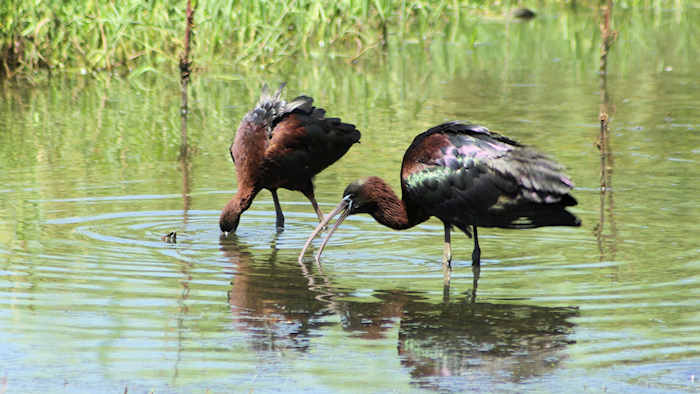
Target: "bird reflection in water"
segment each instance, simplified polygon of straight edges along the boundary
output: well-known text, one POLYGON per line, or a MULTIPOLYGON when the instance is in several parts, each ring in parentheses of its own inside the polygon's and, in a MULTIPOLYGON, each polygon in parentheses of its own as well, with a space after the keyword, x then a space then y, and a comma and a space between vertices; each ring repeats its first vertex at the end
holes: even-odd
POLYGON ((517 383, 532 377, 543 375, 558 365, 565 356, 564 348, 573 342, 570 338, 575 326, 569 319, 578 316, 578 309, 566 307, 557 308, 515 304, 500 304, 472 302, 469 296, 461 300, 436 304, 418 300, 406 305, 401 319, 398 338, 398 352, 402 365, 410 369, 413 383, 421 387, 440 390, 452 388, 467 389, 477 389, 481 385, 495 381, 509 381, 517 383))
POLYGON ((235 326, 252 334, 252 347, 257 350, 277 350, 281 348, 290 348, 302 351, 307 350, 312 331, 327 325, 334 325, 323 318, 333 314, 328 302, 324 300, 322 290, 310 290, 309 280, 302 274, 299 265, 277 262, 276 234, 271 246, 272 252, 265 261, 256 261, 255 257, 233 233, 220 241, 221 250, 233 265, 231 289, 228 293, 228 299, 231 309, 235 326))
POLYGON ((440 390, 488 383, 496 380, 517 382, 536 376, 545 374, 565 358, 564 348, 573 342, 570 338, 575 326, 570 319, 578 315, 578 308, 477 302, 476 290, 479 277, 479 266, 473 266, 474 280, 473 289, 451 300, 447 287, 441 302, 436 302, 423 293, 404 290, 377 290, 362 302, 352 301, 353 289, 341 289, 325 274, 306 264, 297 265, 292 254, 287 258, 278 258, 274 242, 272 252, 265 261, 256 262, 254 255, 234 236, 221 243, 221 249, 235 266, 229 300, 236 327, 251 333, 253 348, 258 351, 273 351, 283 349, 306 351, 313 346, 313 337, 324 335, 324 329, 339 324, 349 337, 371 340, 397 334, 397 355, 402 365, 410 371, 413 383, 420 387, 440 390))

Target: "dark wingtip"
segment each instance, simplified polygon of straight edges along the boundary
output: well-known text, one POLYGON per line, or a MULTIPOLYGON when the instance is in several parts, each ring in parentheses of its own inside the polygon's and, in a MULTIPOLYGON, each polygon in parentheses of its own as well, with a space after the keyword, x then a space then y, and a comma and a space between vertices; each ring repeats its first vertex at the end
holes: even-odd
POLYGON ((575 215, 571 214, 573 216, 574 220, 574 222, 572 226, 579 227, 582 225, 582 222, 580 218, 575 215))
POLYGON ((568 226, 576 227, 580 227, 582 223, 581 219, 577 216, 565 209, 562 209, 560 218, 561 222, 561 225, 568 226))
POLYGON ((575 215, 562 207, 558 214, 554 214, 549 220, 553 220, 552 224, 544 224, 547 225, 558 225, 565 226, 580 227, 582 223, 580 218, 575 215))

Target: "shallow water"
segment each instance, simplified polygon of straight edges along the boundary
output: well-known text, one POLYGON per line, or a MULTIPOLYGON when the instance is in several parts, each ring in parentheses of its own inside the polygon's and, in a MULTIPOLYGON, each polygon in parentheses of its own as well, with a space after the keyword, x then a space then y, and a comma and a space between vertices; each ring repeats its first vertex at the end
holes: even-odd
POLYGON ((33 87, 15 83, 2 84, 0 114, 0 392, 129 392, 335 391, 608 391, 619 392, 697 391, 700 372, 699 244, 700 78, 697 37, 698 9, 615 11, 620 35, 609 57, 607 89, 610 124, 607 188, 602 194, 598 114, 601 103, 597 22, 593 10, 548 9, 532 22, 507 24, 497 18, 424 45, 398 42, 355 65, 313 53, 314 65, 293 65, 279 74, 235 74, 210 71, 194 79, 188 132, 190 155, 180 160, 179 89, 175 77, 159 74, 125 78, 59 77, 33 87), (274 232, 274 208, 269 193, 261 192, 233 238, 220 240, 218 214, 237 186, 227 149, 239 120, 255 101, 262 81, 289 81, 287 95, 308 93, 331 114, 355 123, 363 133, 362 142, 316 179, 317 197, 326 213, 337 203, 345 186, 360 176, 381 175, 397 189, 401 155, 415 134, 446 119, 469 119, 539 148, 567 166, 580 204, 572 210, 584 221, 581 228, 550 228, 522 231, 481 229, 482 266, 476 290, 471 262, 472 241, 453 233, 454 270, 450 290, 443 294, 441 266, 442 224, 435 219, 404 233, 391 231, 362 216, 350 217, 334 236, 325 252, 321 271, 309 256, 302 266, 295 259, 316 223, 316 217, 301 193, 279 192, 287 221, 284 233, 274 232), (176 230, 176 244, 165 243, 160 237, 176 230))

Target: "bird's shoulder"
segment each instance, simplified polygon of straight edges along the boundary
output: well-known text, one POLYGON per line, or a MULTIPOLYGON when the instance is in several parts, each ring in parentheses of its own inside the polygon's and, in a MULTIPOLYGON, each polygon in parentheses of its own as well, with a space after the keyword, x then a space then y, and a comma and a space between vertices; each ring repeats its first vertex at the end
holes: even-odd
POLYGON ((402 165, 402 183, 405 190, 416 195, 448 184, 450 189, 490 191, 511 194, 521 193, 528 199, 538 202, 543 199, 556 199, 565 194, 573 187, 573 183, 562 171, 562 166, 532 148, 520 144, 512 139, 490 131, 484 127, 470 124, 450 122, 432 128, 416 137, 406 153, 402 165))
POLYGON ((339 117, 326 117, 325 109, 312 106, 313 98, 306 96, 299 96, 290 102, 290 104, 299 103, 303 104, 296 105, 271 125, 270 140, 268 150, 271 155, 281 149, 299 149, 320 154, 330 153, 332 157, 337 153, 344 152, 355 143, 359 142, 361 134, 354 124, 343 122, 339 117))
POLYGON ((514 147, 522 147, 523 145, 512 139, 492 131, 483 126, 467 122, 449 121, 433 127, 416 136, 406 152, 408 152, 414 149, 421 149, 422 146, 432 141, 440 139, 447 142, 456 147, 460 147, 466 145, 476 145, 484 149, 489 150, 494 149, 498 150, 511 149, 514 147))
MULTIPOLYGON (((416 136, 404 155, 402 166, 402 178, 407 179, 428 171, 432 177, 458 170, 485 166, 487 162, 502 156, 510 151, 523 147, 519 143, 509 138, 490 131, 485 127, 469 123, 447 122, 432 128, 416 136), (441 168, 443 171, 434 172, 441 168)), ((423 178, 424 174, 417 178, 423 178)))
POLYGON ((352 145, 359 142, 362 133, 352 124, 343 122, 339 117, 326 117, 325 109, 313 106, 313 99, 308 96, 298 96, 287 104, 279 113, 278 117, 268 125, 269 129, 268 138, 265 143, 264 158, 278 166, 297 166, 303 163, 308 163, 310 172, 316 173, 336 161, 346 153, 352 145))
POLYGON ((345 144, 349 146, 360 140, 360 133, 353 124, 346 123, 335 117, 326 117, 325 109, 313 106, 314 99, 306 95, 300 95, 290 101, 283 100, 281 92, 286 84, 282 84, 275 93, 271 94, 267 85, 264 86, 259 100, 255 107, 245 115, 241 123, 247 127, 239 126, 239 133, 248 131, 258 132, 261 128, 265 130, 266 138, 273 144, 296 144, 314 139, 331 141, 337 144, 345 144))

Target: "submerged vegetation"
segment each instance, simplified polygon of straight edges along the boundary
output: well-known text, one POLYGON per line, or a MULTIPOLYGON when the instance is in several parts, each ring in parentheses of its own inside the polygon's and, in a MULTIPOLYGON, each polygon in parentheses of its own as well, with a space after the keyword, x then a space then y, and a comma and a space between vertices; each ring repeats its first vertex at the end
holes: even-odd
MULTIPOLYGON (((430 43, 433 37, 467 35, 474 43, 478 39, 473 16, 483 19, 505 18, 516 4, 473 0, 464 1, 452 0, 355 0, 229 1, 201 0, 193 2, 195 17, 193 51, 196 67, 206 69, 224 65, 245 68, 267 68, 298 56, 313 56, 318 52, 355 62, 370 50, 385 46, 388 40, 430 43)), ((92 0, 41 1, 5 0, 0 8, 0 76, 30 75, 41 69, 88 73, 104 70, 135 74, 177 66, 183 47, 186 12, 185 1, 175 2, 130 0, 120 2, 92 0)), ((665 1, 635 1, 621 2, 622 6, 656 9, 668 6, 665 1)), ((597 7, 597 2, 550 3, 558 7, 597 7)), ((683 8, 687 6, 674 1, 670 6, 683 8)))

